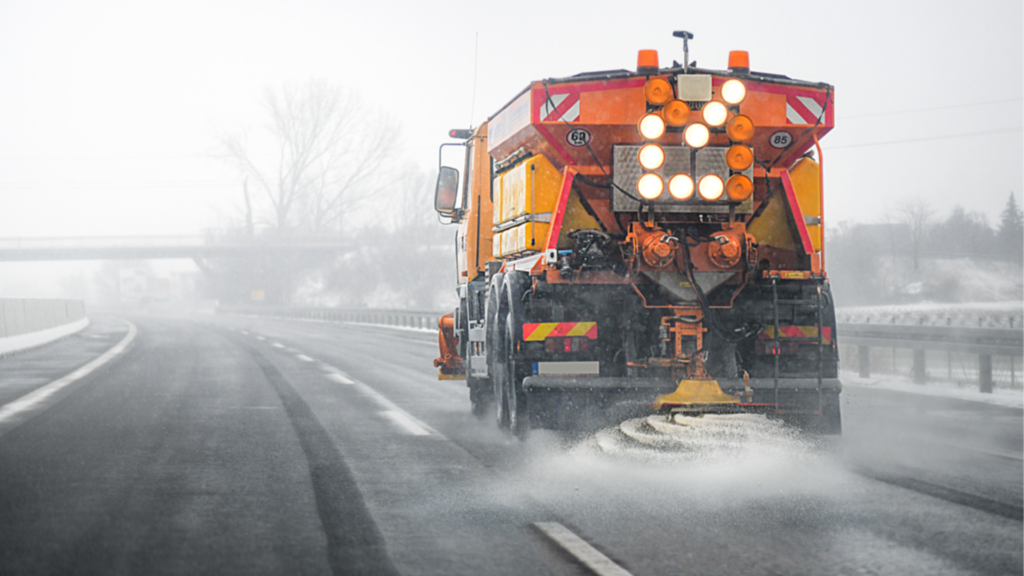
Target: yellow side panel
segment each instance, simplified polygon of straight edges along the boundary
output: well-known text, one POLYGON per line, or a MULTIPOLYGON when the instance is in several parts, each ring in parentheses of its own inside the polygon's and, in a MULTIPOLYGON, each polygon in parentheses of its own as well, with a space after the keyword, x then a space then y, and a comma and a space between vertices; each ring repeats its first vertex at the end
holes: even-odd
POLYGON ((788 211, 785 204, 785 197, 779 193, 774 195, 766 208, 761 215, 751 221, 747 228, 748 232, 755 237, 756 241, 761 245, 768 246, 784 250, 796 250, 798 245, 794 238, 790 229, 788 211))
POLYGON ((502 210, 502 181, 503 175, 498 175, 492 180, 493 206, 493 214, 492 221, 493 225, 501 224, 503 215, 502 210))
POLYGON ((502 238, 501 242, 502 248, 502 256, 507 256, 515 252, 515 246, 518 238, 516 230, 512 229, 513 230, 507 230, 502 233, 502 238))
POLYGON ((494 233, 492 241, 492 256, 495 258, 499 258, 503 256, 501 248, 501 242, 502 232, 494 233))
MULTIPOLYGON (((799 160, 790 171, 790 177, 799 207, 804 216, 821 218, 820 193, 820 167, 816 161, 806 157, 799 160)), ((808 224, 807 228, 814 251, 821 251, 821 226, 808 224)))
POLYGON ((573 240, 568 237, 568 233, 579 230, 588 229, 602 230, 602 227, 596 219, 587 212, 582 203, 576 190, 572 190, 569 196, 558 241, 558 249, 565 249, 572 248, 575 244, 573 240))
POLYGON ((514 229, 516 239, 515 252, 519 253, 528 251, 535 252, 542 250, 549 230, 550 224, 529 222, 521 225, 514 229))
POLYGON ((501 192, 501 221, 505 222, 527 214, 538 214, 552 211, 558 198, 562 176, 544 156, 533 156, 502 175, 501 192))

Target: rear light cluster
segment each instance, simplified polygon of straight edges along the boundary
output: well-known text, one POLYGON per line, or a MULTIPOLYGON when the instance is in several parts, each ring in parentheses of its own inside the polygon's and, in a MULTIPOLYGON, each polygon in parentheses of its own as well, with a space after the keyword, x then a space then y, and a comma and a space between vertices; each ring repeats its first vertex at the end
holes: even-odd
POLYGON ((590 351, 591 342, 589 338, 585 337, 550 337, 544 340, 545 350, 548 353, 563 353, 586 352, 590 351))

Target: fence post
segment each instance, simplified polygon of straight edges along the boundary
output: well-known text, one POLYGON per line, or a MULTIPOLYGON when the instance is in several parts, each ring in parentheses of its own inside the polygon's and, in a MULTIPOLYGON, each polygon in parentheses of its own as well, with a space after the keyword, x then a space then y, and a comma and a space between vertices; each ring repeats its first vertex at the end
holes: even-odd
POLYGON ((992 367, 992 356, 985 354, 979 354, 979 390, 983 393, 993 393, 992 367))
POLYGON ((924 384, 926 381, 925 349, 913 349, 913 380, 915 384, 924 384))
POLYGON ((870 378, 870 348, 867 346, 858 346, 859 374, 860 378, 870 378))

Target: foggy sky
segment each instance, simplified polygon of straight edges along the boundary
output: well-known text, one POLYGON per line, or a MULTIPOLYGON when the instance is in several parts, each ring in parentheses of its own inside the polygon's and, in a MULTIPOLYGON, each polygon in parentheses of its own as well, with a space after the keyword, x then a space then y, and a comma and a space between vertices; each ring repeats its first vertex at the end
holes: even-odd
POLYGON ((221 225, 239 201, 240 179, 216 155, 218 134, 261 122, 259 99, 264 87, 316 77, 360 90, 365 104, 384 110, 402 123, 400 138, 406 161, 434 171, 438 148, 449 128, 479 124, 533 80, 593 70, 634 68, 637 49, 658 48, 663 66, 682 59, 681 43, 670 32, 683 28, 696 34, 689 51, 700 67, 725 68, 728 50, 748 49, 753 69, 836 85, 836 129, 824 139, 827 220, 880 221, 904 199, 917 195, 930 199, 940 217, 957 204, 985 213, 994 225, 1010 191, 1022 192, 1022 70, 1022 7, 1020 1, 912 2, 871 0, 854 2, 647 2, 640 8, 619 2, 565 3, 534 1, 491 6, 480 2, 421 3, 285 2, 7 2, 0 20, 0 152, 0 237, 76 235, 190 234, 221 225))

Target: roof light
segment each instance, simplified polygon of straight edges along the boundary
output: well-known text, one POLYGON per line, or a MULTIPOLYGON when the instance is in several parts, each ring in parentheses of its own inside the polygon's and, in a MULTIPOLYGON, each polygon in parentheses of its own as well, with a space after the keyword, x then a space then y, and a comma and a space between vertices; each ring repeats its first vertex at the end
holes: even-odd
POLYGON ((730 146, 726 153, 726 162, 730 169, 737 171, 743 171, 749 168, 753 162, 753 154, 750 148, 741 144, 730 146))
POLYGON ((754 187, 750 179, 744 175, 737 174, 730 177, 726 184, 725 189, 729 198, 734 201, 743 201, 747 199, 752 195, 754 187))
POLYGON ((637 70, 639 74, 650 74, 657 73, 659 68, 658 53, 656 50, 639 50, 637 60, 637 70))
POLYGON ((748 73, 750 68, 749 61, 749 53, 746 51, 735 50, 737 51, 730 51, 728 59, 728 67, 729 69, 739 73, 748 73))
POLYGON ((692 148, 702 148, 708 144, 710 137, 710 131, 706 125, 699 123, 693 123, 686 127, 684 131, 684 140, 686 144, 692 148))
POLYGON ((704 122, 713 127, 719 127, 725 124, 728 117, 728 110, 723 103, 717 101, 707 102, 702 111, 702 115, 704 122))
POLYGON ((669 82, 662 78, 651 78, 646 83, 644 87, 644 94, 647 102, 653 105, 658 106, 665 104, 671 100, 674 96, 671 85, 669 82))
POLYGON ((690 111, 689 105, 680 100, 672 100, 666 104, 662 112, 666 123, 670 126, 676 127, 683 126, 688 122, 690 111))
POLYGON ((637 182, 637 190, 641 197, 647 200, 653 200, 657 198, 662 194, 664 187, 664 183, 662 179, 659 175, 652 173, 646 173, 639 178, 637 182))
POLYGON ((720 176, 713 174, 709 174, 700 178, 698 185, 698 192, 703 199, 710 201, 714 201, 720 199, 724 192, 724 183, 720 176))
POLYGON ((665 158, 665 153, 663 149, 656 144, 646 144, 639 149, 638 154, 638 160, 642 167, 647 170, 657 170, 664 164, 665 158))
POLYGON ((734 105, 741 103, 746 98, 746 88, 742 81, 735 79, 731 79, 722 84, 720 91, 722 98, 726 103, 734 105))
POLYGON ((677 200, 686 200, 692 197, 694 192, 694 183, 692 178, 686 174, 675 174, 669 181, 668 186, 670 195, 677 200))
POLYGON ((638 124, 638 129, 642 137, 647 140, 656 140, 662 137, 666 131, 665 122, 659 115, 651 113, 643 116, 638 124))
POLYGON ((743 142, 750 139, 754 133, 754 127, 750 118, 744 115, 736 115, 728 121, 726 128, 726 132, 730 139, 735 142, 743 142))

